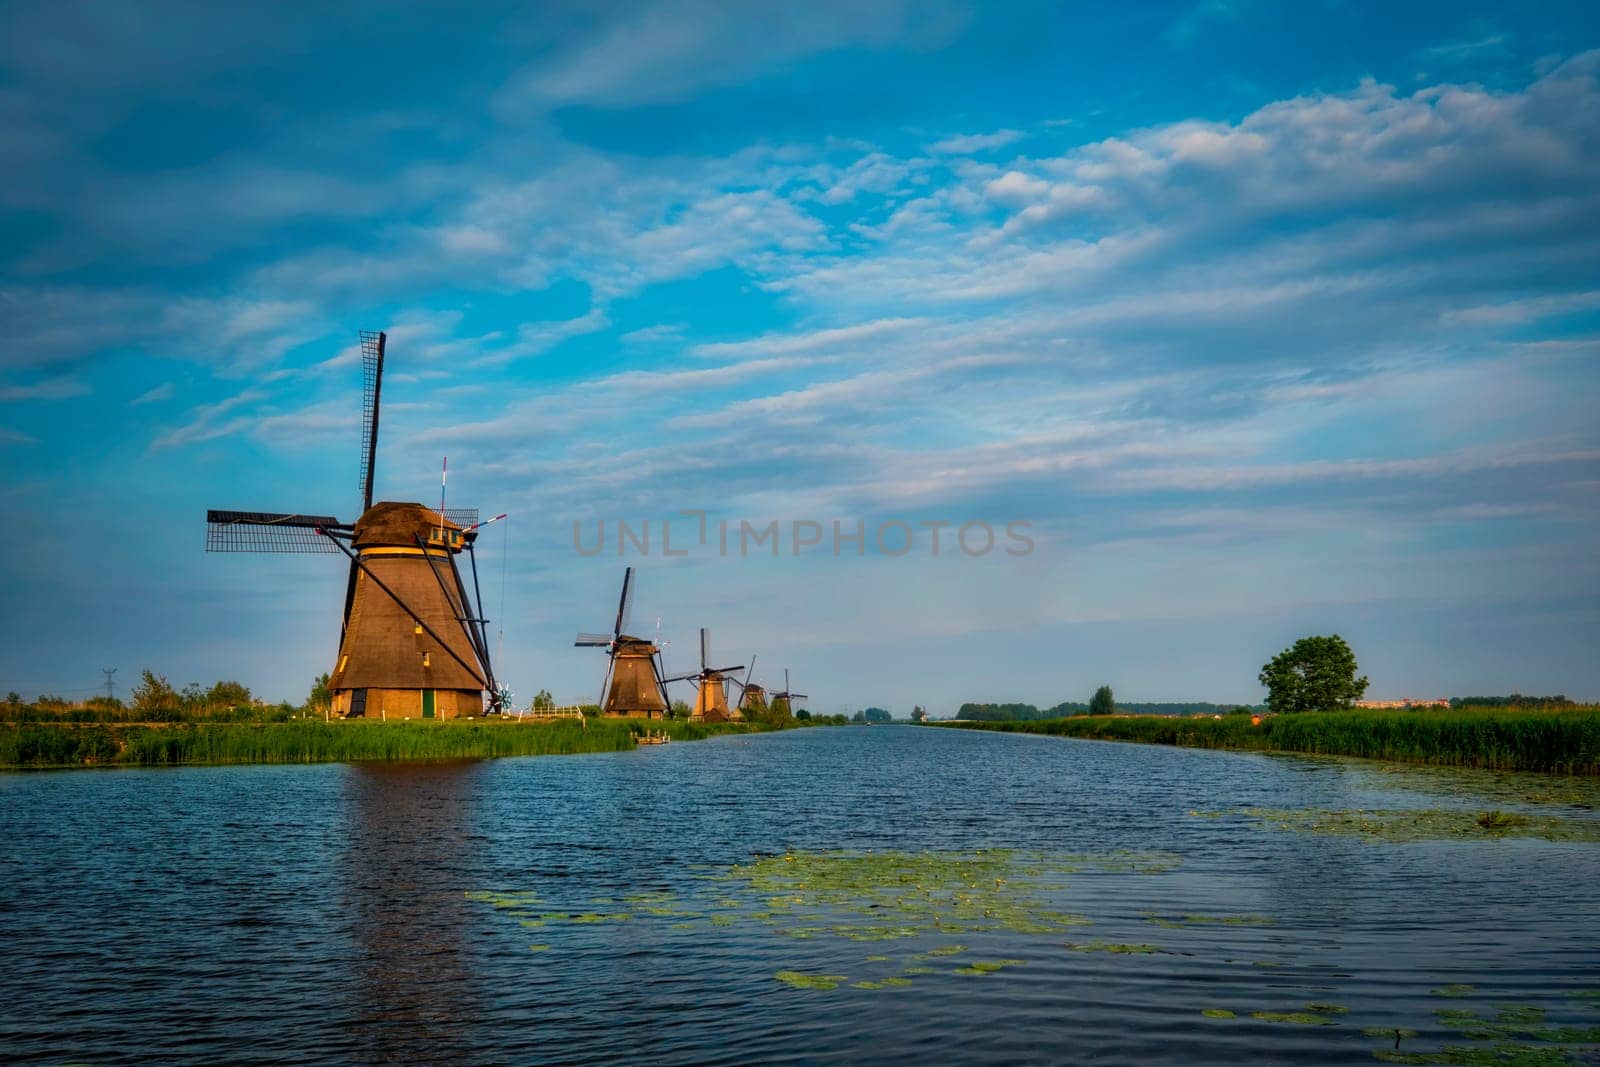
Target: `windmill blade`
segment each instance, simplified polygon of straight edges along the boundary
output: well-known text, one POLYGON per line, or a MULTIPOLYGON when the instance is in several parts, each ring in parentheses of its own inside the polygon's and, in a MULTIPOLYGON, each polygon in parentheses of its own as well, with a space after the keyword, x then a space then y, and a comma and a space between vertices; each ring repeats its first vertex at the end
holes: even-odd
POLYGON ((806 699, 808 698, 808 694, 800 693, 784 693, 783 696, 790 701, 806 699))
POLYGON ((614 629, 614 636, 619 638, 622 634, 629 605, 633 568, 630 566, 626 568, 614 629))
POLYGON ((735 673, 744 669, 744 664, 739 664, 728 667, 718 668, 708 668, 701 672, 708 675, 720 675, 724 676, 735 673))
POLYGON ((263 513, 211 509, 207 511, 207 529, 206 552, 303 553, 307 554, 338 553, 340 549, 321 530, 348 532, 351 527, 334 517, 291 513, 263 513))
POLYGON ((737 683, 740 687, 740 701, 742 702, 752 680, 753 670, 757 657, 753 654, 750 663, 745 672, 745 676, 742 682, 737 683))
POLYGON ((603 677, 598 706, 603 713, 605 709, 607 691, 615 663, 615 655, 614 653, 608 657, 606 672, 603 677))
POLYGON ((613 641, 611 636, 606 634, 578 633, 575 640, 575 647, 609 647, 613 641))
POLYGON ((465 529, 478 525, 479 509, 475 507, 468 508, 445 508, 442 513, 445 519, 465 529))
POLYGON ((702 672, 706 670, 708 662, 708 629, 703 627, 700 630, 700 664, 702 672))
POLYGON ((372 506, 376 446, 378 438, 381 383, 386 346, 386 334, 382 332, 360 331, 363 372, 363 416, 360 473, 363 513, 372 506))
POLYGON ((696 679, 700 677, 700 672, 689 672, 684 674, 662 677, 660 680, 664 683, 668 683, 696 679))
POLYGON ((663 718, 669 717, 671 709, 671 699, 666 686, 659 648, 656 653, 651 659, 653 673, 657 681, 659 694, 663 702, 663 718))

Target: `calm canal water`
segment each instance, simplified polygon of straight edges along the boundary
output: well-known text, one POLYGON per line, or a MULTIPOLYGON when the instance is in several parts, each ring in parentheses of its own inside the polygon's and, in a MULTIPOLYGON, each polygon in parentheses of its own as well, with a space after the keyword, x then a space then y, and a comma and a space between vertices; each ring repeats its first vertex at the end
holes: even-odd
POLYGON ((1599 1025, 1600 946, 1600 843, 1519 838, 1400 841, 1284 830, 1220 810, 1497 807, 1592 823, 1593 791, 1561 781, 1387 770, 1381 765, 909 728, 815 730, 672 745, 620 754, 472 762, 0 774, 0 1059, 9 1062, 805 1063, 833 1062, 1369 1063, 1395 1043, 1364 1028, 1408 1029, 1401 1052, 1532 1040, 1584 1063, 1584 1028, 1599 1025), (890 852, 887 871, 834 853, 890 852))

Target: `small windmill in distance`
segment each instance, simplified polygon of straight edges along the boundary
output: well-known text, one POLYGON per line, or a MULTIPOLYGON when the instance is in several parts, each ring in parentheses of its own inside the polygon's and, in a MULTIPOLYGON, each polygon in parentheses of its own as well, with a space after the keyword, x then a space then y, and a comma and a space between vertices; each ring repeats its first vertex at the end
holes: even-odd
POLYGON ((776 714, 788 715, 792 713, 793 701, 807 699, 808 694, 793 692, 791 689, 788 668, 785 668, 784 674, 785 680, 784 690, 773 694, 770 703, 771 710, 776 714))
POLYGON ((709 667, 708 629, 700 628, 700 670, 693 672, 662 678, 664 684, 676 681, 693 680, 697 687, 697 699, 689 721, 719 722, 740 721, 744 717, 737 707, 729 708, 726 692, 727 675, 740 671, 744 664, 720 668, 709 667))
POLYGON ((574 647, 602 647, 608 651, 608 664, 602 684, 600 706, 605 716, 643 716, 647 718, 665 717, 669 702, 657 659, 660 648, 656 642, 625 633, 631 602, 633 567, 626 568, 612 633, 578 633, 574 647))
POLYGON ((766 689, 752 680, 754 667, 757 657, 752 655, 751 662, 745 673, 744 682, 736 682, 741 689, 735 708, 743 718, 748 718, 757 710, 765 710, 767 704, 766 689))

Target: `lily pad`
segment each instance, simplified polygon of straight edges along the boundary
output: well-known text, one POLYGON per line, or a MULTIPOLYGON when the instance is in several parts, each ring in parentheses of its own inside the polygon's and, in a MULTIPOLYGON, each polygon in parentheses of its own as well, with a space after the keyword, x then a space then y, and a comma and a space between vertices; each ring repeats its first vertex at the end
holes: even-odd
POLYGON ((774 975, 775 979, 792 988, 822 990, 835 989, 838 984, 847 980, 846 976, 840 975, 809 974, 793 971, 779 971, 774 975))

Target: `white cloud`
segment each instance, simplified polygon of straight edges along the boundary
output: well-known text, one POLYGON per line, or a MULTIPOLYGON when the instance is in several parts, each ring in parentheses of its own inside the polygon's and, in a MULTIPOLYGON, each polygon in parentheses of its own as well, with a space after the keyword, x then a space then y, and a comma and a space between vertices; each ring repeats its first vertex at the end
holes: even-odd
POLYGON ((1026 135, 1021 131, 1012 129, 1004 129, 985 134, 959 135, 946 138, 931 144, 927 150, 935 154, 968 155, 984 152, 1014 144, 1026 135))
POLYGON ((53 377, 26 384, 0 384, 0 402, 42 401, 64 399, 85 395, 91 391, 87 385, 73 378, 67 377, 53 377))
POLYGON ((169 381, 156 386, 141 394, 129 402, 130 408, 172 398, 175 392, 174 384, 169 381))

